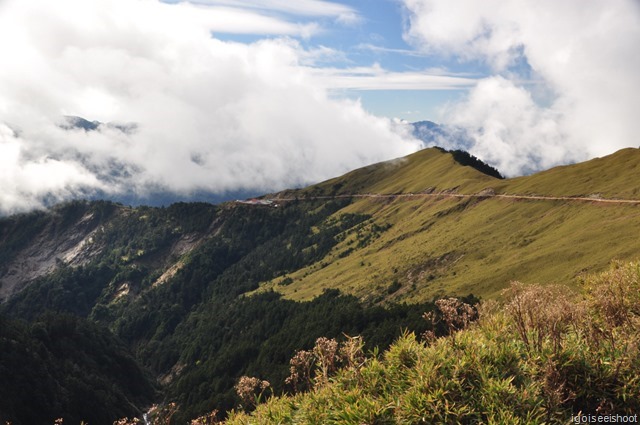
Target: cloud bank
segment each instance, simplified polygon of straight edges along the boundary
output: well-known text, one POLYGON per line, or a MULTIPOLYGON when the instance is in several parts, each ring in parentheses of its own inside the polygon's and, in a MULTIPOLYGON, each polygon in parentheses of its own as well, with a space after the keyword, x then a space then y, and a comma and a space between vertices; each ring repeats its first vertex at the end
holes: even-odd
POLYGON ((640 4, 635 0, 538 0, 488 0, 480 2, 473 0, 403 0, 409 14, 405 38, 419 50, 432 55, 446 56, 456 61, 481 63, 490 69, 489 75, 472 88, 464 101, 448 105, 443 111, 442 119, 447 123, 464 128, 474 142, 471 152, 495 165, 504 173, 511 176, 607 154, 621 148, 639 145, 640 123, 636 116, 640 108, 640 54, 640 4))
MULTIPOLYGON (((217 32, 250 32, 260 34, 305 36, 317 29, 316 24, 268 16, 253 10, 227 7, 220 1, 217 7, 185 3, 167 4, 152 0, 65 0, 50 2, 9 0, 0 3, 0 50, 4 57, 0 73, 0 212, 8 213, 37 207, 49 202, 96 193, 144 195, 163 191, 185 194, 201 191, 220 193, 239 190, 274 190, 322 180, 369 163, 404 155, 419 149, 420 143, 394 131, 392 121, 367 114, 359 103, 333 99, 321 79, 308 67, 309 53, 289 38, 272 38, 248 44, 221 41, 215 37, 217 32), (128 132, 116 125, 100 125, 96 131, 63 128, 64 116, 79 116, 104 123, 136 123, 128 132)), ((322 14, 314 8, 333 4, 311 0, 301 3, 305 14, 322 14)), ((322 9, 337 19, 352 13, 349 8, 322 9)), ((264 0, 257 5, 278 2, 264 0)))

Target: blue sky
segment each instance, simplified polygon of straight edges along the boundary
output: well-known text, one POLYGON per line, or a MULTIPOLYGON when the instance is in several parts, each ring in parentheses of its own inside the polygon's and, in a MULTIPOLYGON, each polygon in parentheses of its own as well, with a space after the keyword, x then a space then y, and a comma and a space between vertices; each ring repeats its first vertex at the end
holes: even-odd
MULTIPOLYGON (((289 22, 318 25, 317 30, 310 35, 286 35, 298 40, 303 47, 309 50, 324 48, 332 49, 335 54, 318 59, 314 66, 344 69, 379 67, 387 72, 437 74, 477 78, 486 74, 486 67, 479 62, 462 63, 453 56, 425 53, 406 41, 404 36, 408 23, 408 10, 400 0, 355 0, 328 2, 323 3, 341 6, 353 13, 353 19, 342 19, 339 13, 327 16, 307 15, 299 10, 284 10, 268 6, 269 1, 205 1, 200 2, 211 7, 238 7, 289 22)), ((339 88, 333 90, 334 96, 360 100, 365 110, 375 115, 403 119, 412 122, 423 120, 438 121, 442 105, 460 100, 469 88, 469 84, 452 89, 448 87, 431 87, 427 89, 418 83, 398 89, 388 88, 384 85, 362 88, 339 88)), ((266 38, 281 37, 283 34, 265 34, 261 28, 256 28, 257 33, 251 33, 251 28, 245 28, 240 35, 235 28, 230 32, 214 32, 213 37, 223 40, 250 43, 266 38)))
MULTIPOLYGON (((438 68, 454 73, 467 73, 476 78, 482 70, 477 64, 467 64, 463 66, 455 61, 441 56, 429 55, 419 52, 403 38, 407 11, 400 2, 393 0, 351 0, 342 3, 355 9, 361 17, 360 23, 351 26, 331 25, 327 32, 309 40, 309 44, 316 43, 325 45, 344 52, 347 60, 340 65, 344 67, 359 66, 367 67, 378 63, 383 69, 397 72, 426 71, 432 68, 438 68)), ((350 90, 345 95, 354 98, 360 98, 365 109, 377 115, 405 119, 412 122, 422 120, 438 120, 438 108, 445 103, 459 99, 468 88, 452 90, 418 90, 414 89, 398 90, 350 90)))

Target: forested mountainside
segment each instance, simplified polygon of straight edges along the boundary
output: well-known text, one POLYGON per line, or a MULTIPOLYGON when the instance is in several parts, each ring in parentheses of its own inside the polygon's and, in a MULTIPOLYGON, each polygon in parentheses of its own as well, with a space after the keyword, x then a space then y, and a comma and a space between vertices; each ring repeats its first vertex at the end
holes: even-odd
POLYGON ((54 419, 63 415, 67 423, 111 423, 118 418, 128 416, 140 416, 143 412, 140 407, 149 405, 157 399, 156 386, 152 376, 142 369, 125 345, 108 330, 85 319, 68 314, 48 312, 29 322, 0 318, 0 397, 0 418, 4 421, 28 424, 52 424, 54 419))
MULTIPOLYGON (((61 361, 87 379, 105 383, 95 395, 94 414, 110 419, 147 409, 151 402, 176 401, 179 410, 173 417, 176 424, 212 410, 225 412, 240 403, 233 387, 241 375, 254 375, 270 381, 276 394, 288 389, 283 380, 289 373, 289 359, 300 349, 311 349, 319 336, 345 340, 347 335, 362 335, 369 349, 388 347, 405 329, 420 334, 430 329, 422 313, 435 310, 433 300, 455 294, 473 305, 478 298, 494 298, 513 280, 574 284, 585 272, 603 270, 612 258, 634 259, 640 251, 637 235, 640 228, 638 150, 626 149, 611 156, 518 179, 500 179, 471 159, 437 149, 427 149, 405 158, 370 166, 309 188, 280 192, 252 201, 221 204, 181 203, 164 208, 130 207, 103 201, 77 201, 42 211, 0 219, 0 293, 3 319, 13 333, 3 335, 0 343, 20 347, 43 344, 39 355, 54 365, 61 361), (101 335, 114 351, 78 348, 77 359, 38 339, 44 334, 56 334, 56 329, 42 331, 38 324, 54 322, 50 317, 76 324, 67 333, 70 346, 81 345, 88 328, 101 335), (125 376, 95 366, 116 359, 130 373, 125 376), (141 390, 131 394, 133 376, 141 390)), ((76 388, 83 387, 73 379, 63 380, 47 367, 44 380, 70 396, 44 400, 52 407, 43 423, 59 417, 78 418, 76 388)), ((15 425, 35 422, 19 413, 37 405, 18 405, 14 398, 0 398, 0 420, 11 420, 15 425)), ((10 369, 18 376, 27 373, 28 362, 18 364, 5 354, 0 370, 10 369)))
MULTIPOLYGON (((331 202, 307 202, 275 208, 239 205, 216 207, 206 204, 177 204, 167 208, 131 208, 108 203, 73 202, 51 211, 7 218, 2 222, 5 262, 3 273, 10 285, 3 311, 16 327, 29 329, 44 320, 44 314, 77 316, 104 332, 111 331, 130 355, 156 380, 162 397, 179 403, 182 409, 175 417, 178 421, 215 408, 225 411, 237 403, 233 387, 240 374, 260 371, 275 382, 282 382, 288 370, 287 360, 296 349, 309 346, 321 335, 363 334, 369 336, 370 348, 388 346, 405 328, 425 330, 420 316, 431 304, 377 306, 333 290, 309 302, 301 303, 285 300, 273 292, 247 297, 242 295, 258 288, 258 283, 303 267, 323 258, 345 231, 369 219, 367 215, 347 214, 338 219, 327 219, 349 201, 331 202), (21 269, 29 279, 15 284, 21 269)), ((114 376, 106 374, 107 388, 94 394, 103 409, 83 418, 109 417, 115 419, 132 410, 114 409, 113 403, 121 404, 114 376)), ((76 418, 76 400, 63 398, 50 406, 48 421, 60 416, 76 418)), ((13 423, 32 423, 30 417, 19 415, 38 406, 27 404, 17 412, 12 398, 5 398, 1 409, 13 423)), ((53 375, 46 377, 67 392, 75 391, 53 375)), ((143 409, 149 397, 132 401, 132 408, 143 409)), ((32 334, 26 330, 21 346, 36 343, 27 338, 32 334)), ((29 375, 29 371, 14 367, 15 376, 29 375)), ((75 362, 80 374, 87 365, 75 362)), ((89 365, 101 359, 89 356, 89 365)), ((146 377, 138 385, 150 385, 146 377)))

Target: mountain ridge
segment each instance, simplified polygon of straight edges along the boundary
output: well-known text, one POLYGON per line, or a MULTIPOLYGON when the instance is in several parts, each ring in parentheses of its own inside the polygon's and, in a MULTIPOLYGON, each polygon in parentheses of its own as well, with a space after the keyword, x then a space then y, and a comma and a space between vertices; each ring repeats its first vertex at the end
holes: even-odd
MULTIPOLYGON (((529 176, 506 179, 498 179, 469 166, 459 166, 452 153, 438 148, 427 148, 406 157, 367 166, 330 180, 298 190, 288 190, 262 196, 277 201, 303 199, 329 199, 350 198, 357 202, 374 201, 389 202, 402 198, 412 203, 428 196, 435 200, 446 197, 475 202, 490 198, 505 200, 578 201, 600 203, 623 198, 633 203, 640 198, 640 190, 633 184, 635 180, 634 171, 639 179, 640 150, 631 148, 625 149, 608 156, 577 164, 558 167, 529 176), (620 162, 622 169, 617 169, 612 163, 620 162)), ((73 221, 72 228, 54 221, 41 228, 38 243, 33 245, 33 249, 21 252, 15 256, 22 259, 20 263, 5 261, 4 272, 0 272, 0 299, 5 299, 19 287, 21 281, 28 281, 51 272, 58 263, 76 266, 86 263, 86 259, 95 256, 96 244, 88 244, 98 225, 108 215, 119 211, 124 214, 129 208, 98 201, 100 219, 95 219, 96 210, 71 220, 68 216, 64 219, 73 221), (57 238, 53 242, 49 239, 55 234, 57 238)), ((28 216, 37 223, 47 214, 35 212, 5 219, 0 229, 6 244, 12 242, 5 228, 11 227, 7 223, 28 216)), ((5 256, 14 249, 4 249, 5 256)), ((57 207, 52 210, 54 214, 62 208, 57 207)), ((228 207, 234 203, 222 203, 228 207)), ((68 215, 72 208, 63 213, 68 215)))
MULTIPOLYGON (((318 192, 320 187, 326 194, 329 185, 333 194, 346 194, 349 188, 351 194, 360 193, 366 187, 366 191, 374 193, 396 193, 419 192, 435 188, 445 191, 453 189, 460 191, 477 191, 481 185, 490 182, 487 188, 494 189, 498 193, 510 193, 528 195, 579 197, 597 193, 611 197, 634 199, 640 198, 640 190, 634 184, 634 177, 640 174, 637 167, 640 162, 640 148, 624 148, 609 155, 574 164, 558 166, 526 176, 507 178, 487 179, 486 176, 498 177, 492 174, 476 169, 479 173, 469 171, 472 167, 452 172, 454 162, 461 163, 454 158, 457 151, 449 151, 439 148, 426 148, 408 156, 378 163, 360 168, 338 177, 314 185, 297 192, 304 195, 310 192, 318 192), (370 184, 385 179, 396 180, 393 184, 370 184), (420 168, 422 164, 428 162, 432 167, 426 172, 420 168), (355 181, 345 187, 344 181, 355 181), (445 155, 439 158, 436 152, 445 155)), ((289 190, 278 193, 294 193, 289 190)))
MULTIPOLYGON (((293 299, 308 299, 326 286, 351 287, 352 292, 364 297, 372 286, 379 292, 383 291, 383 282, 404 281, 412 288, 415 284, 415 272, 432 280, 421 284, 431 286, 447 274, 446 282, 420 296, 423 300, 456 288, 459 295, 472 290, 475 294, 496 296, 509 280, 555 279, 561 275, 563 282, 573 285, 576 277, 591 267, 601 271, 612 258, 631 259, 640 249, 637 242, 630 240, 625 226, 636 229, 638 191, 635 182, 640 176, 635 164, 640 163, 640 150, 629 148, 605 157, 582 163, 555 168, 528 176, 501 180, 489 177, 469 168, 457 168, 451 173, 451 158, 446 158, 446 154, 427 149, 405 158, 358 169, 346 175, 297 192, 298 197, 338 195, 352 193, 386 195, 367 197, 354 197, 354 203, 345 210, 378 214, 380 221, 402 227, 395 239, 381 238, 355 262, 342 259, 351 248, 344 243, 327 262, 331 266, 300 270, 293 278, 298 284, 282 287, 278 279, 268 282, 263 288, 276 290, 293 299), (512 245, 524 264, 529 264, 519 271, 518 256, 511 260, 506 270, 493 270, 479 258, 469 262, 469 255, 488 258, 494 256, 492 250, 479 246, 482 242, 499 250, 512 245), (569 274, 558 257, 550 262, 555 265, 548 272, 534 271, 555 251, 571 257, 580 256, 593 258, 569 274), (388 257, 405 257, 400 263, 409 263, 402 276, 388 270, 396 268, 388 257), (366 274, 379 282, 364 285, 358 264, 373 264, 366 274), (609 238, 603 228, 619 236, 604 251, 612 250, 600 257, 597 253, 609 238), (400 171, 396 180, 378 179, 381 174, 386 176, 403 166, 411 171, 406 178, 400 171), (440 244, 427 242, 427 232, 438 228, 440 244), (410 243, 415 243, 431 254, 428 259, 422 259, 410 243), (473 254, 459 252, 462 242, 473 244, 473 254), (430 169, 421 166, 423 157, 434 159, 436 166, 430 169), (622 208, 609 215, 607 198, 622 208), (459 276, 472 274, 477 282, 464 284, 459 276), (547 232, 553 227, 567 240, 563 242, 547 232), (383 255, 375 249, 390 249, 396 240, 401 246, 383 255), (458 249, 441 249, 451 244, 451 238, 459 240, 458 249), (503 283, 497 286, 491 283, 497 276, 487 270, 492 270, 503 283), (498 245, 486 239, 492 235, 503 243, 498 245), (525 248, 531 243, 541 245, 536 251, 525 248), (446 164, 448 172, 440 170, 441 161, 446 164), (409 210, 421 212, 412 219, 409 210), (459 231, 461 222, 463 227, 470 226, 466 232, 459 231), (463 214, 474 208, 479 214, 463 214), (392 219, 399 215, 407 215, 407 219, 392 219), (446 262, 456 262, 457 266, 442 265, 446 262), (620 198, 628 198, 630 202, 616 202, 620 198), (446 225, 449 215, 455 220, 446 225), (536 214, 546 218, 534 220, 536 214), (573 211, 570 219, 565 211, 573 211), (522 230, 538 226, 528 232, 522 230), (388 263, 381 268, 374 265, 388 263), (577 246, 585 251, 579 254, 577 246)), ((295 197, 296 193, 284 192, 286 196, 295 197)))

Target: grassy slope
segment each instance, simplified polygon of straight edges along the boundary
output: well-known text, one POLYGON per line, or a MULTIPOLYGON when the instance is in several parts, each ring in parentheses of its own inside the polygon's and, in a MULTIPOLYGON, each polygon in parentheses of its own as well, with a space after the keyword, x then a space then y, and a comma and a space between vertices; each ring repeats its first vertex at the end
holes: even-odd
POLYGON ((365 167, 300 191, 302 196, 316 193, 329 194, 380 193, 401 193, 420 192, 433 188, 440 190, 457 190, 462 193, 474 193, 488 187, 492 187, 501 180, 486 175, 468 166, 461 166, 453 159, 452 155, 435 148, 422 150, 406 157, 365 167))
MULTIPOLYGON (((611 259, 635 259, 640 252, 640 207, 633 205, 610 205, 582 202, 492 199, 417 198, 361 199, 336 214, 355 212, 372 214, 371 224, 392 225, 366 246, 358 247, 358 228, 345 233, 345 239, 321 262, 291 274, 292 284, 285 286, 278 285, 282 278, 267 283, 262 287, 276 289, 292 299, 309 299, 321 293, 324 288, 333 287, 364 297, 402 299, 410 301, 424 300, 444 294, 473 294, 485 297, 495 296, 511 281, 572 283, 581 272, 602 270, 611 259), (401 288, 392 294, 387 290, 395 280, 401 288)), ((471 168, 457 165, 450 154, 434 149, 426 149, 403 159, 367 167, 302 191, 299 196, 358 193, 417 193, 427 190, 441 191, 454 189, 459 193, 472 194, 491 187, 498 193, 573 196, 596 194, 609 198, 638 198, 637 183, 640 179, 640 149, 626 149, 609 156, 516 179, 500 180, 485 175, 471 168)), ((371 230, 370 225, 360 229, 361 236, 371 230)))
POLYGON ((598 194, 605 198, 640 199, 640 149, 628 148, 618 151, 614 154, 573 165, 558 167, 529 176, 511 179, 507 181, 503 191, 511 193, 531 193, 560 196, 574 196, 598 194))

